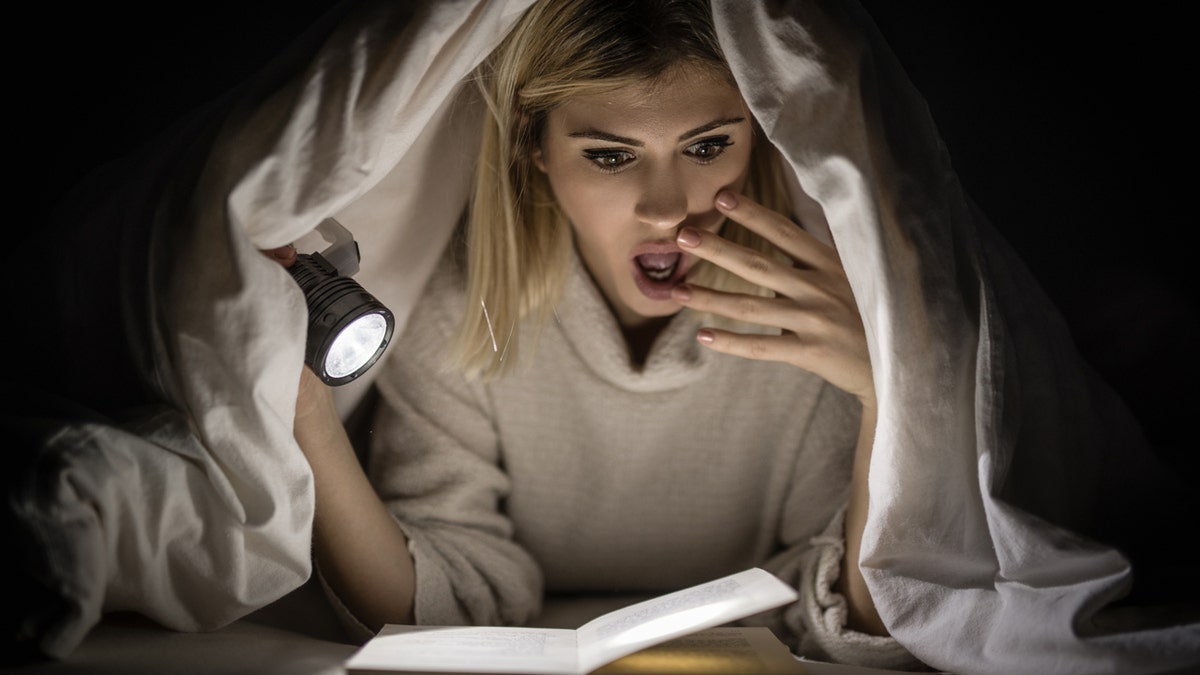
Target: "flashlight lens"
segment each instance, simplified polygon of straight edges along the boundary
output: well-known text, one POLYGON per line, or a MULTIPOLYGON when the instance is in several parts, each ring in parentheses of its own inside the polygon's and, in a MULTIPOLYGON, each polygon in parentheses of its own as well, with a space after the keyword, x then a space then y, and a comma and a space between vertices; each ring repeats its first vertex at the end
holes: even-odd
POLYGON ((369 362, 381 348, 387 334, 387 321, 381 313, 368 313, 350 323, 335 338, 328 352, 325 364, 328 375, 333 378, 341 378, 353 374, 369 362))

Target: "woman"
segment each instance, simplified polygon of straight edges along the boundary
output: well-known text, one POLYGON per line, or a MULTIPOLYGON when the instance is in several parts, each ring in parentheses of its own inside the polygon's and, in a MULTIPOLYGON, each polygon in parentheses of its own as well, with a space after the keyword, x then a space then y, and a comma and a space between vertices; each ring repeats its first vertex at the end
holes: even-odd
MULTIPOLYGON (((337 428, 331 402, 308 377, 299 404, 296 435, 313 466, 317 484, 316 553, 323 579, 368 633, 384 623, 519 623, 535 619, 543 593, 664 592, 757 564, 798 586, 802 601, 766 621, 801 654, 874 665, 912 668, 920 663, 892 639, 874 604, 863 570, 892 574, 899 561, 860 564, 870 493, 867 480, 879 417, 872 360, 860 307, 837 251, 797 222, 784 168, 730 71, 706 2, 624 3, 554 0, 534 4, 475 74, 488 109, 468 218, 426 288, 378 382, 384 401, 373 431, 369 490, 337 428)), ((910 547, 925 535, 896 529, 883 535, 910 547)), ((935 277, 918 282, 936 296, 953 280, 935 277)), ((909 320, 937 328, 940 318, 915 314, 909 320)))
MULTIPOLYGON (((788 200, 777 154, 756 125, 724 61, 706 2, 555 2, 535 4, 477 73, 490 109, 464 242, 447 259, 424 294, 380 384, 386 396, 370 459, 381 504, 362 482, 347 443, 329 441, 336 417, 310 377, 301 397, 296 436, 312 462, 317 482, 316 550, 323 577, 372 632, 386 622, 519 623, 534 619, 544 592, 659 592, 760 565, 806 587, 806 620, 794 611, 786 635, 807 635, 834 599, 812 579, 837 578, 849 602, 849 625, 886 636, 854 559, 862 535, 875 404, 866 340, 854 298, 836 253, 786 217, 788 200), (852 492, 845 524, 848 556, 826 555, 840 570, 816 565, 822 549, 841 551, 842 506, 852 492), (456 372, 441 373, 451 362, 445 337, 457 321, 456 372), (703 314, 755 325, 720 329, 698 319, 703 314), (829 544, 814 548, 809 540, 824 533, 829 544)), ((883 663, 911 662, 892 640, 840 636, 840 628, 816 639, 872 644, 883 663)))

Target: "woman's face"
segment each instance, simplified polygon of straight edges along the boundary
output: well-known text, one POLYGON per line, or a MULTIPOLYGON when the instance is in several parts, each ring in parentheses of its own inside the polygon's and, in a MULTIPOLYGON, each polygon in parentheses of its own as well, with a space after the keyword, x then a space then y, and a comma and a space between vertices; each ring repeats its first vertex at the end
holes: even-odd
POLYGON ((684 66, 673 69, 661 80, 600 95, 580 96, 549 112, 539 146, 533 153, 534 163, 547 177, 559 204, 572 225, 581 258, 624 328, 635 328, 654 318, 672 315, 682 308, 670 298, 670 289, 683 281, 696 259, 682 252, 675 243, 677 231, 684 225, 717 232, 724 220, 714 207, 714 197, 723 187, 741 191, 751 158, 752 128, 750 114, 737 90, 702 68, 684 66))

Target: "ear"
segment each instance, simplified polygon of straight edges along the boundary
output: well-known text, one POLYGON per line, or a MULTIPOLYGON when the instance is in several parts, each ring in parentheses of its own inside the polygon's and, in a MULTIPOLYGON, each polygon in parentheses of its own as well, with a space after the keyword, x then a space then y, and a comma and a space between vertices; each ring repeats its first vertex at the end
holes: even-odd
POLYGON ((512 114, 516 120, 517 138, 522 139, 522 143, 527 144, 529 156, 536 168, 543 173, 547 171, 539 138, 534 137, 534 132, 531 128, 533 123, 531 117, 521 109, 514 107, 512 114))

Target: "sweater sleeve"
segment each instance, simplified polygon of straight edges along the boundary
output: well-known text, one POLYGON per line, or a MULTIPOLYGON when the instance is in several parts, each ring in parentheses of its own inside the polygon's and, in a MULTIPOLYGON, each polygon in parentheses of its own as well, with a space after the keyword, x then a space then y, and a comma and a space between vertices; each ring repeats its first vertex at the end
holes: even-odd
POLYGON ((800 582, 801 598, 787 615, 786 619, 800 637, 797 653, 835 662, 877 668, 908 670, 925 669, 924 665, 907 651, 900 643, 890 636, 874 636, 847 628, 848 606, 845 597, 833 590, 840 574, 845 548, 844 531, 844 506, 830 523, 826 531, 810 540, 812 550, 801 559, 800 582))
POLYGON ((852 398, 827 385, 810 414, 801 452, 798 454, 785 514, 780 527, 781 550, 762 566, 796 587, 801 596, 797 602, 759 618, 779 634, 789 636, 790 646, 797 655, 819 660, 866 667, 902 670, 928 669, 890 636, 874 636, 847 628, 848 606, 845 598, 834 589, 840 574, 845 549, 844 516, 861 411, 852 398))
POLYGON ((513 541, 513 527, 503 508, 511 483, 500 462, 500 449, 485 389, 446 367, 448 345, 454 329, 453 317, 462 304, 457 277, 444 269, 436 272, 377 381, 382 398, 372 434, 368 473, 375 488, 407 536, 416 572, 415 619, 419 625, 520 625, 539 613, 543 587, 540 571, 531 556, 513 541))

